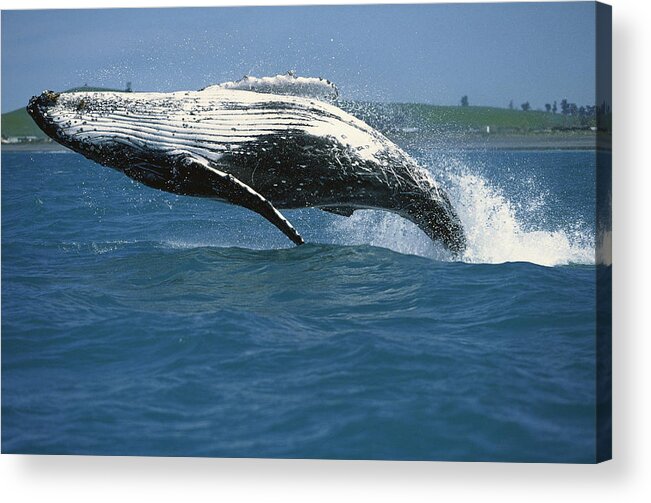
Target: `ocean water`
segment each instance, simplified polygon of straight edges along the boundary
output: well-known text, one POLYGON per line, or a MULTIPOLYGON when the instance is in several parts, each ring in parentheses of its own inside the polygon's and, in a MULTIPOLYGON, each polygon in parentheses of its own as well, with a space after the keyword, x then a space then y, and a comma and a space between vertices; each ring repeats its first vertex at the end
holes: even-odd
POLYGON ((384 212, 360 211, 348 219, 312 209, 285 212, 309 244, 296 248, 273 226, 249 211, 216 202, 156 192, 72 153, 2 153, 2 451, 10 453, 374 459, 593 462, 595 458, 595 295, 595 153, 586 151, 501 151, 445 152, 426 147, 411 150, 448 189, 468 232, 469 248, 462 260, 454 261, 410 223, 384 212))

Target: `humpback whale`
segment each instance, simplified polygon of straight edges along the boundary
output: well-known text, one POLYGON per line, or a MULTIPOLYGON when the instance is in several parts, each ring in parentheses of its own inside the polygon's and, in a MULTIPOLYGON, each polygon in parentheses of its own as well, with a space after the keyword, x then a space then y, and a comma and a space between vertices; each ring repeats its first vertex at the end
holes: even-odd
POLYGON ((54 140, 98 163, 119 170, 131 178, 148 186, 177 194, 210 198, 241 206, 258 213, 277 227, 296 244, 303 244, 303 238, 279 210, 312 207, 340 215, 350 216, 356 209, 379 209, 394 212, 413 222, 432 240, 441 242, 455 255, 462 253, 466 243, 462 225, 446 193, 423 167, 379 132, 337 106, 338 89, 329 80, 300 77, 291 74, 272 77, 250 77, 207 87, 201 90, 166 93, 144 92, 80 92, 59 93, 46 91, 30 100, 27 111, 43 131, 54 140))

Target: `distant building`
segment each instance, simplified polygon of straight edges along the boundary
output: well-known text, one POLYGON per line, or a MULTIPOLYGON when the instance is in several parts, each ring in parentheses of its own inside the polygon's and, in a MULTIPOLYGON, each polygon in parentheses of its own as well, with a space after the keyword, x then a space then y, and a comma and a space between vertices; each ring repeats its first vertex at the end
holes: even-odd
POLYGON ((35 142, 40 140, 40 138, 36 136, 18 136, 20 137, 12 136, 6 137, 3 135, 1 139, 1 144, 15 144, 28 143, 35 142))

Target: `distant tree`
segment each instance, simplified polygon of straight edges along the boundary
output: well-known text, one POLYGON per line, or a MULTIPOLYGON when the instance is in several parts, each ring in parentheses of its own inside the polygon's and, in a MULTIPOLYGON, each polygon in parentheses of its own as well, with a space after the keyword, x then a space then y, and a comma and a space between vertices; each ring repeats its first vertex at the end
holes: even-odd
POLYGON ((569 106, 569 114, 573 116, 579 115, 578 114, 578 108, 576 104, 574 103, 570 103, 569 106))
POLYGON ((568 115, 569 113, 569 104, 566 98, 561 101, 561 113, 564 115, 568 115))
POLYGON ((469 102, 468 97, 467 95, 463 95, 461 99, 461 105, 462 107, 466 107, 469 106, 469 102))
POLYGON ((126 84, 126 92, 132 92, 132 84, 129 80, 126 84))
POLYGON ((509 109, 513 110, 514 107, 513 100, 510 100, 509 105, 509 109))
POLYGON ((522 110, 526 112, 527 111, 529 111, 531 107, 530 108, 530 103, 527 101, 521 105, 522 110))
POLYGON ((555 101, 554 100, 552 108, 552 111, 555 115, 557 112, 557 102, 555 101))
POLYGON ((546 105, 545 103, 545 109, 548 114, 550 112, 552 108, 551 104, 547 103, 546 105))

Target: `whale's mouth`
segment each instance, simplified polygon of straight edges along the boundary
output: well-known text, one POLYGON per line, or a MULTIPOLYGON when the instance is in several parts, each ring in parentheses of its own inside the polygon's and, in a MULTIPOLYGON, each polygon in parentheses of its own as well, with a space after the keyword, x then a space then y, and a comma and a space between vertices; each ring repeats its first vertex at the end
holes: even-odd
POLYGON ((47 90, 39 95, 31 98, 26 108, 27 112, 42 131, 49 137, 58 143, 91 159, 96 160, 99 145, 86 135, 90 130, 93 117, 90 105, 95 97, 88 96, 88 93, 60 93, 47 90))
POLYGON ((56 104, 61 94, 47 90, 40 95, 32 97, 27 106, 27 110, 31 117, 40 124, 47 116, 47 112, 52 106, 56 104))
POLYGON ((57 105, 61 93, 57 93, 52 91, 46 90, 41 95, 32 97, 29 102, 26 108, 28 113, 39 127, 42 130, 50 137, 58 142, 67 145, 66 139, 61 136, 60 129, 57 125, 51 112, 52 108, 57 105))

